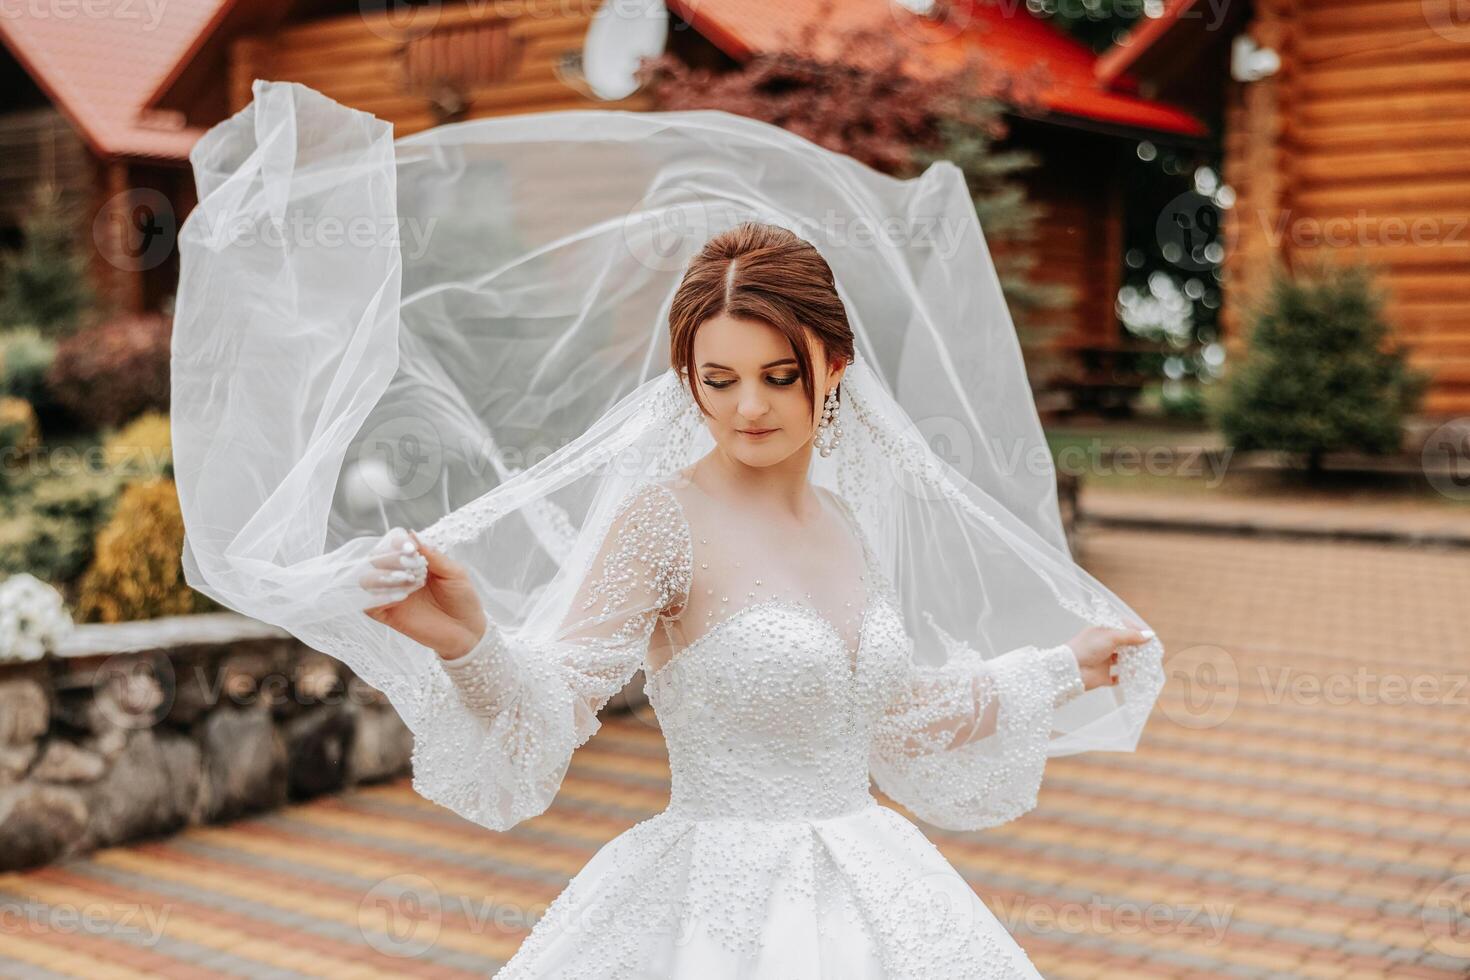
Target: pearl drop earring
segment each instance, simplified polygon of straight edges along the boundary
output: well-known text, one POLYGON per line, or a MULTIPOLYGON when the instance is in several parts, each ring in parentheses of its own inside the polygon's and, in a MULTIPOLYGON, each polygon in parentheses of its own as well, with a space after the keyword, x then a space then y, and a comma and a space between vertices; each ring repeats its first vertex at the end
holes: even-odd
POLYGON ((839 443, 842 432, 839 420, 839 405, 836 386, 827 393, 824 403, 821 420, 818 425, 814 445, 822 457, 828 457, 839 443))

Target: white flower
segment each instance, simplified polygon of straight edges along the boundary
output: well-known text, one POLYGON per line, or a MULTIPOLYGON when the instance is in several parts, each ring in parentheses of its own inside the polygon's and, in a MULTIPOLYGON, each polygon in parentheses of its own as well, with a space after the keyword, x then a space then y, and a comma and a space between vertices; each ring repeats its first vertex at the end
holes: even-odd
POLYGON ((37 660, 73 629, 73 623, 65 608, 62 596, 54 587, 27 573, 17 573, 0 583, 0 660, 37 660))

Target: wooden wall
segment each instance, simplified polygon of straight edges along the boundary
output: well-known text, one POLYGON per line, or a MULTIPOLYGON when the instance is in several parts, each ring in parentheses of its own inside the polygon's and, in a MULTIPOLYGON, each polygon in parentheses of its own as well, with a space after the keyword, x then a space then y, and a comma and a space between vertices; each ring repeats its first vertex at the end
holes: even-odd
POLYGON ((34 204, 34 187, 39 183, 50 183, 56 187, 64 204, 78 211, 79 228, 90 235, 90 220, 84 210, 91 201, 93 178, 91 154, 68 120, 53 106, 11 111, 0 116, 0 233, 7 242, 16 234, 34 204))
POLYGON ((1470 414, 1470 24, 1447 21, 1454 4, 1437 0, 1257 0, 1251 35, 1281 54, 1284 68, 1275 76, 1247 84, 1232 83, 1227 101, 1225 178, 1239 194, 1231 219, 1231 238, 1225 323, 1232 350, 1246 341, 1247 309, 1267 279, 1273 254, 1290 263, 1324 254, 1339 262, 1364 258, 1381 269, 1380 282, 1389 294, 1388 317, 1416 364, 1434 375, 1423 409, 1435 416, 1470 414))
POLYGON ((1061 308, 1040 309, 1021 317, 1020 338, 1032 384, 1040 389, 1059 376, 1076 374, 1075 348, 1107 346, 1123 340, 1115 305, 1121 282, 1123 251, 1123 203, 1117 169, 1119 139, 1060 126, 1018 121, 1011 127, 1011 137, 1002 149, 1030 152, 1039 163, 1019 177, 1029 199, 1044 212, 1035 225, 1035 239, 1023 246, 987 240, 997 259, 1021 247, 1036 261, 1029 278, 1038 285, 1063 288, 1072 296, 1061 308))
MULTIPOLYGON (((430 5, 435 16, 429 29, 382 15, 354 14, 287 26, 270 37, 245 37, 235 40, 230 59, 231 113, 249 103, 251 82, 255 77, 301 82, 340 102, 393 122, 397 136, 407 135, 449 121, 526 112, 595 107, 622 109, 646 108, 639 100, 601 101, 579 89, 575 71, 569 82, 559 66, 579 56, 591 15, 591 5, 530 7, 543 13, 499 18, 492 3, 430 5), (464 96, 463 112, 447 114, 454 100, 427 82, 440 75, 464 80, 454 87, 464 96)), ((512 4, 510 9, 526 11, 526 4, 512 4)))
POLYGON ((1043 146, 1042 163, 1028 182, 1029 197, 1047 211, 1039 223, 1033 252, 1039 260, 1035 278, 1038 282, 1063 286, 1071 290, 1076 300, 1054 314, 1059 326, 1056 343, 1062 346, 1080 343, 1101 346, 1121 339, 1115 303, 1121 282, 1122 244, 1122 202, 1111 153, 1113 139, 1063 131, 1059 142, 1070 143, 1074 153, 1057 146, 1043 146))

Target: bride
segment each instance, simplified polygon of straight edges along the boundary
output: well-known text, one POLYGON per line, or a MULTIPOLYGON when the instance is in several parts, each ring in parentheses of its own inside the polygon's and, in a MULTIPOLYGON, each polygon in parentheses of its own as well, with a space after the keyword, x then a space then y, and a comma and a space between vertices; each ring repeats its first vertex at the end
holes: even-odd
POLYGON ((500 977, 1034 977, 1027 956, 913 825, 869 795, 869 773, 893 799, 942 822, 976 825, 1035 793, 1032 759, 1044 753, 1055 709, 1086 690, 1110 683, 1119 645, 1144 643, 1152 633, 1094 626, 1047 650, 1026 646, 991 660, 931 669, 912 664, 904 623, 870 547, 838 495, 810 483, 814 446, 841 452, 842 380, 854 343, 830 270, 815 248, 784 229, 749 223, 713 238, 691 265, 672 302, 670 346, 674 368, 701 409, 715 448, 668 479, 650 481, 626 495, 554 645, 518 647, 488 618, 467 568, 397 528, 362 584, 389 600, 365 612, 436 652, 476 722, 505 743, 506 779, 545 779, 546 772, 518 773, 522 748, 560 773, 567 761, 537 750, 538 720, 548 714, 596 711, 641 667, 669 748, 673 795, 668 810, 610 842, 571 883, 500 977), (965 895, 964 931, 938 930, 922 917, 934 896, 965 895), (957 750, 993 740, 983 763, 957 750))
POLYGON ((501 976, 508 978, 844 978, 1038 977, 1025 952, 911 821, 873 799, 869 781, 920 819, 950 829, 992 828, 1034 808, 1047 758, 1093 750, 1132 751, 1162 685, 1162 645, 1130 608, 1071 560, 1058 516, 1054 475, 1016 339, 962 174, 946 163, 899 182, 774 127, 722 113, 570 112, 476 120, 393 140, 391 127, 298 84, 255 81, 253 103, 206 134, 191 153, 200 201, 180 231, 181 272, 173 335, 173 444, 188 584, 341 660, 390 700, 414 735, 413 787, 425 797, 498 831, 545 811, 604 704, 639 672, 669 749, 670 806, 604 846, 549 908, 501 976))

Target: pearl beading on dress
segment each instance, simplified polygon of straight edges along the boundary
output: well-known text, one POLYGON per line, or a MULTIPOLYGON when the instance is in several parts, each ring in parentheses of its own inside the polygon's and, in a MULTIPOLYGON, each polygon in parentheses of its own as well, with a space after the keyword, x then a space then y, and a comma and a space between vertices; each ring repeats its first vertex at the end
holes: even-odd
MULTIPOLYGON (((444 666, 461 704, 485 727, 487 759, 517 815, 549 802, 573 749, 596 729, 594 713, 641 664, 648 671, 647 691, 667 743, 672 784, 669 809, 610 842, 552 905, 501 978, 665 976, 649 960, 707 944, 748 965, 767 957, 771 908, 821 908, 814 940, 859 950, 880 977, 1034 978, 1024 955, 976 898, 967 929, 936 937, 923 912, 951 887, 974 896, 912 824, 874 801, 869 780, 925 819, 952 827, 991 827, 1034 807, 1055 710, 1083 692, 1075 657, 1067 646, 1020 648, 988 660, 960 644, 943 666, 917 665, 893 589, 841 497, 831 498, 855 540, 860 567, 801 591, 729 553, 746 534, 694 523, 673 488, 649 482, 621 504, 555 641, 531 644, 493 624, 468 655, 444 666), (677 647, 668 660, 651 668, 646 659, 656 629, 677 647), (856 618, 856 636, 850 640, 837 623, 856 618)), ((751 976, 786 975, 749 966, 751 976)))

